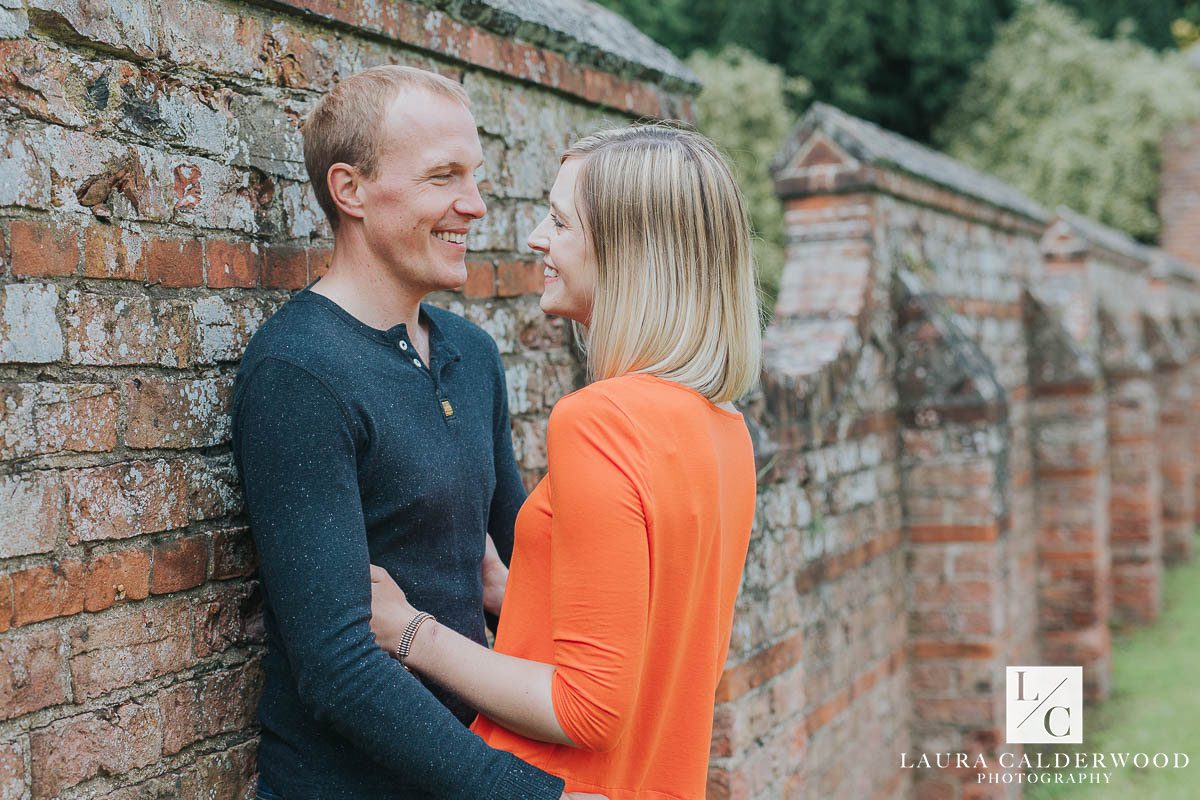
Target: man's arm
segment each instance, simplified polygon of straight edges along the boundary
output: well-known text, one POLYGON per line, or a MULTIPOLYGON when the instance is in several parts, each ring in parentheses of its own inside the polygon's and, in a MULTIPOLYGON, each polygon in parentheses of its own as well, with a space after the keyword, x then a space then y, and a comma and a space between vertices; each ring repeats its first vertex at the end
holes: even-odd
POLYGON ((514 541, 514 527, 517 513, 527 497, 513 453, 512 434, 504 368, 497 350, 492 346, 495 375, 493 406, 493 454, 496 485, 489 512, 488 531, 494 542, 501 561, 506 566, 510 565, 514 541))
POLYGON ((327 724, 407 784, 450 798, 559 798, 563 782, 487 745, 466 729, 419 682, 379 649, 370 630, 369 557, 357 475, 355 435, 349 415, 330 389, 305 369, 278 359, 267 359, 256 368, 238 394, 233 442, 258 555, 264 595, 275 619, 301 700, 313 718, 327 724))
MULTIPOLYGON (((491 720, 528 738, 603 752, 616 747, 633 719, 646 651, 650 576, 647 519, 635 477, 645 473, 638 437, 629 419, 606 398, 578 398, 558 405, 549 422, 550 497, 553 510, 550 604, 554 642, 554 663, 541 663, 492 651, 431 620, 418 627, 405 664, 451 690, 491 720)), ((387 647, 397 641, 417 612, 385 570, 374 568, 374 628, 387 647)))

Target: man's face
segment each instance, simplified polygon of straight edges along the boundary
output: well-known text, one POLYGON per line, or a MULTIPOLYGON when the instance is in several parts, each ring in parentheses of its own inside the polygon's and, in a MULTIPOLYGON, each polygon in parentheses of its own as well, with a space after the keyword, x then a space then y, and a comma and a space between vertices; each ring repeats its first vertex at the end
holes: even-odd
POLYGON ((472 115, 459 101, 420 90, 403 91, 388 107, 380 133, 378 174, 361 183, 364 237, 379 266, 422 293, 456 288, 466 281, 466 240, 471 223, 487 211, 476 184, 475 171, 483 164, 482 150, 472 115))

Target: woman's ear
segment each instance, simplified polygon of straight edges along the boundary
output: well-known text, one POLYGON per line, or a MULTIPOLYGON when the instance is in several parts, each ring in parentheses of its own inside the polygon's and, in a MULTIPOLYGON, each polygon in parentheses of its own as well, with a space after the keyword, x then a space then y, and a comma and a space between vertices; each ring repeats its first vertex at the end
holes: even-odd
POLYGON ((327 182, 329 191, 334 203, 342 214, 347 216, 362 219, 365 214, 361 190, 363 177, 357 168, 345 163, 338 162, 331 165, 327 172, 327 182))

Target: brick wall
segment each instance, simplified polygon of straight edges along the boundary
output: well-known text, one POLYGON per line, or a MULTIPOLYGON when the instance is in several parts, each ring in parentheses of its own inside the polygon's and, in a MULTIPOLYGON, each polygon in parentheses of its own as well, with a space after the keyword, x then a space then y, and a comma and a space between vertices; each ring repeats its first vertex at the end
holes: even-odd
POLYGON ((762 476, 760 505, 727 672, 719 694, 709 796, 715 798, 1017 797, 1018 784, 979 784, 974 770, 901 770, 900 753, 962 752, 996 758, 1022 749, 1005 743, 1004 666, 1023 664, 1083 664, 1088 699, 1103 700, 1109 685, 1110 621, 1150 621, 1159 608, 1164 557, 1187 559, 1196 509, 1196 369, 1197 267, 1140 245, 1064 209, 1049 213, 1007 185, 869 124, 817 103, 801 122, 776 162, 777 188, 785 203, 789 247, 776 312, 766 335, 766 363, 760 395, 752 405, 762 476))
MULTIPOLYGON (((472 97, 490 170, 484 189, 490 212, 473 240, 466 286, 433 299, 481 325, 498 340, 508 373, 516 457, 530 484, 546 469, 544 426, 550 405, 582 380, 565 328, 538 310, 539 269, 522 238, 540 215, 558 151, 578 132, 641 115, 689 118, 693 79, 675 60, 605 13, 566 19, 551 3, 524 3, 524 20, 499 5, 465 19, 412 2, 120 0, 109 15, 84 2, 13 0, 0 4, 0 79, 6 120, 0 137, 0 575, 0 797, 245 797, 255 770, 254 707, 262 633, 253 557, 227 446, 229 386, 248 336, 296 289, 323 272, 330 234, 305 183, 297 123, 336 78, 387 61, 431 67, 461 80, 472 97)), ((970 773, 900 770, 901 752, 1004 753, 1003 666, 1010 664, 1084 664, 1088 697, 1100 701, 1109 689, 1109 620, 1151 620, 1158 608, 1164 559, 1189 559, 1200 475, 1200 289, 1192 250, 1155 253, 1063 209, 1051 214, 1005 184, 824 105, 801 122, 777 164, 790 241, 760 387, 747 405, 760 474, 758 511, 725 674, 718 689, 708 793, 711 798, 957 798, 1013 796, 1014 786, 976 786, 970 773)))
POLYGON ((1158 211, 1162 221, 1161 240, 1163 249, 1180 259, 1200 261, 1200 120, 1187 124, 1183 124, 1168 132, 1164 137, 1161 154, 1162 160, 1158 211))
POLYGON ((689 117, 694 84, 684 68, 613 15, 588 18, 586 29, 554 30, 555 9, 528 4, 529 21, 500 10, 476 25, 414 3, 128 0, 106 4, 12 0, 0 4, 0 260, 0 797, 244 798, 255 770, 254 702, 260 684, 261 618, 253 559, 228 448, 230 384, 246 341, 291 292, 322 273, 330 247, 329 230, 306 184, 298 122, 335 80, 375 64, 394 62, 433 68, 462 81, 472 98, 490 171, 483 189, 490 213, 473 238, 468 285, 434 300, 481 324, 497 339, 507 367, 518 461, 530 481, 545 469, 544 422, 552 402, 578 385, 580 371, 561 322, 547 320, 536 305, 542 271, 522 242, 540 216, 561 148, 578 133, 633 116, 689 117), (524 24, 528 42, 510 35, 524 24))

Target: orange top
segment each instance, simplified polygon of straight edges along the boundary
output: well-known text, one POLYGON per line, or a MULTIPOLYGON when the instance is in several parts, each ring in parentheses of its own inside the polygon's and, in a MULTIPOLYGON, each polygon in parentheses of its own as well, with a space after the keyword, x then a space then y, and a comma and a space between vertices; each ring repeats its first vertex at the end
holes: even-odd
POLYGON ((565 779, 567 790, 604 793, 612 800, 702 800, 705 793, 715 694, 729 645, 732 616, 754 514, 756 483, 752 447, 742 415, 719 408, 688 387, 652 376, 636 374, 597 382, 560 400, 550 416, 548 432, 549 470, 518 513, 510 575, 495 650, 556 666, 551 690, 556 717, 577 748, 540 742, 517 735, 480 716, 471 727, 488 742, 565 779))

